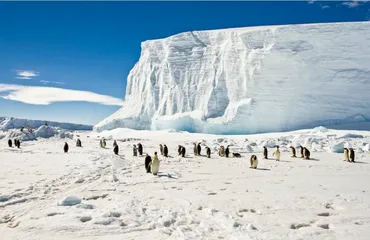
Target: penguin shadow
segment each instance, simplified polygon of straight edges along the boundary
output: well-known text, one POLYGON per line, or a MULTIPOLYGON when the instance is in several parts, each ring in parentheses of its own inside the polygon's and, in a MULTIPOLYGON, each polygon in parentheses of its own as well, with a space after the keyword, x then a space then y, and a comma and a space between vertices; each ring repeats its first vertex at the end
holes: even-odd
POLYGON ((162 172, 158 172, 157 176, 160 177, 166 177, 172 179, 178 179, 178 177, 174 176, 173 176, 169 173, 162 172))
POLYGON ((271 169, 265 168, 256 168, 256 170, 269 171, 271 171, 271 169))
POLYGON ((321 161, 319 159, 315 158, 310 158, 308 159, 303 159, 303 160, 316 161, 321 161))
POLYGON ((366 164, 370 164, 366 162, 356 161, 352 163, 354 163, 366 164))

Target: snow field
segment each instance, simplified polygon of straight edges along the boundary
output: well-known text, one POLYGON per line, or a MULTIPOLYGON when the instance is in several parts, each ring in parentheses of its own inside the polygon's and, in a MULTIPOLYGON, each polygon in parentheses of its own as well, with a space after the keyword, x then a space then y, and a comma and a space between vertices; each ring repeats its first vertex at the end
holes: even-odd
POLYGON ((370 163, 369 151, 361 151, 370 141, 370 132, 322 129, 302 130, 294 132, 239 136, 224 136, 197 134, 173 131, 140 131, 121 129, 99 133, 91 132, 81 133, 82 148, 75 147, 75 140, 54 138, 25 142, 20 149, 9 148, 4 138, 0 144, 0 236, 5 239, 132 239, 337 239, 367 239, 370 235, 370 188, 368 184, 370 163), (146 173, 144 167, 144 157, 132 157, 132 145, 142 142, 144 152, 153 156, 154 151, 159 152, 159 143, 169 146, 169 157, 165 158, 159 154, 160 168, 158 177, 146 173), (357 163, 343 162, 343 154, 331 152, 333 142, 344 141, 355 148, 357 163), (289 146, 292 145, 306 145, 311 151, 312 160, 290 158, 289 146), (220 158, 216 151, 219 145, 230 145, 231 152, 240 152, 243 158, 220 158), (204 146, 208 145, 212 151, 211 159, 193 156, 192 146, 194 141, 202 143, 202 155, 205 155, 204 146), (271 158, 274 145, 279 145, 282 153, 280 163, 271 158), (259 159, 258 170, 250 169, 249 157, 255 153, 259 159), (186 146, 186 158, 177 157, 177 144, 186 146), (262 160, 262 145, 268 145, 270 159, 262 160), (113 139, 117 140, 120 150, 119 156, 113 154, 113 139), (100 148, 99 142, 102 136, 108 140, 106 149, 100 148), (63 151, 64 140, 68 142, 70 150, 66 155, 63 151), (322 146, 314 151, 310 145, 322 146))

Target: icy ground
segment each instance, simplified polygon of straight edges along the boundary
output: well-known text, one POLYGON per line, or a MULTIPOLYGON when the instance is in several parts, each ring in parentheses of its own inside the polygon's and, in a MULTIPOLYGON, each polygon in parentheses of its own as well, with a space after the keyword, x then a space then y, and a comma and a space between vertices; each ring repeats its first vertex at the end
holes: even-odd
MULTIPOLYGON (((324 127, 293 132, 240 136, 219 136, 170 131, 151 132, 122 129, 99 133, 90 132, 74 134, 74 140, 54 138, 23 142, 21 149, 9 148, 4 138, 0 142, 0 239, 169 239, 365 239, 369 239, 370 235, 370 158, 369 153, 370 131, 329 130, 324 127), (132 144, 143 143, 144 151, 152 155, 160 143, 168 145, 170 158, 166 159, 160 156, 160 174, 156 177, 144 171, 144 157, 132 157, 132 144), (288 151, 290 144, 297 146, 301 144, 308 146, 311 151, 312 160, 293 159, 288 151), (262 145, 273 147, 277 143, 282 152, 281 162, 261 159, 262 145), (212 148, 212 158, 194 157, 192 147, 193 141, 201 141, 212 148), (220 145, 231 145, 231 152, 241 152, 242 158, 220 158, 215 150, 220 145), (339 153, 343 146, 353 146, 356 152, 356 163, 343 162, 343 154, 339 153), (253 152, 259 156, 258 170, 249 169, 249 158, 253 152), (177 144, 185 145, 187 151, 185 159, 177 156, 177 144), (117 139, 120 149, 119 156, 115 156, 112 150, 113 138, 117 139), (99 148, 100 137, 107 137, 107 149, 99 148), (81 134, 82 148, 75 148, 76 134, 81 134), (69 142, 70 152, 65 154, 63 150, 64 141, 69 142)), ((269 148, 269 157, 272 158, 273 148, 269 148)))

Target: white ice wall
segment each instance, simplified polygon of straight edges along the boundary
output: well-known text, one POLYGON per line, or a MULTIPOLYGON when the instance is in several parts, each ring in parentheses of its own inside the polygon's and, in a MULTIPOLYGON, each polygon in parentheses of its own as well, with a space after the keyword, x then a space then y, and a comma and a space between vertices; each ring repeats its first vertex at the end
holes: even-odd
POLYGON ((181 130, 212 133, 251 133, 290 130, 305 127, 370 119, 370 22, 342 23, 276 26, 257 27, 181 33, 164 39, 143 42, 140 59, 128 75, 125 104, 121 109, 94 127, 96 131, 108 130, 119 127, 125 127, 137 129, 160 129, 173 128, 181 130))

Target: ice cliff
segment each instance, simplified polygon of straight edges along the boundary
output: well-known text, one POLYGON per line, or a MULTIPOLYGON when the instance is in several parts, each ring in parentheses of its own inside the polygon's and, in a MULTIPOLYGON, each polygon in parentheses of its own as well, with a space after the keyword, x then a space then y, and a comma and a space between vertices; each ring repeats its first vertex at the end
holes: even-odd
POLYGON ((219 30, 186 32, 163 39, 143 42, 140 59, 129 73, 124 106, 119 110, 95 126, 93 130, 100 131, 123 127, 137 129, 174 129, 195 132, 226 134, 237 134, 292 130, 300 128, 334 124, 367 121, 370 117, 370 22, 348 22, 342 23, 272 26, 240 28, 219 30))

